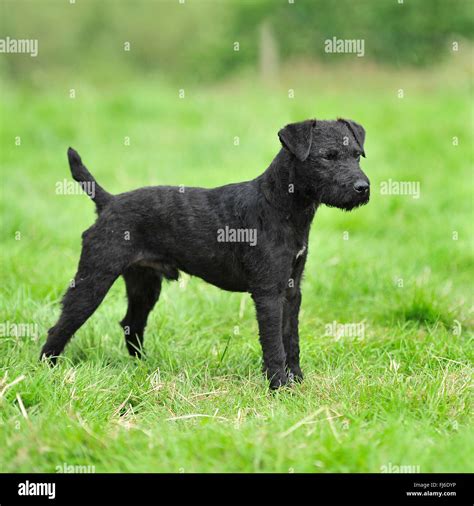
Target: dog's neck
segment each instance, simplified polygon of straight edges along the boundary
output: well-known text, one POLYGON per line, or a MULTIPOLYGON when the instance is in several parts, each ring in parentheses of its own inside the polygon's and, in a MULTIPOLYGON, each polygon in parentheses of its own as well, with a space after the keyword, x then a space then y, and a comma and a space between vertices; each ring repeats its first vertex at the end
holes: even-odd
POLYGON ((301 185, 298 184, 297 163, 296 159, 286 149, 282 148, 265 172, 259 177, 261 188, 266 200, 270 205, 278 210, 288 219, 294 218, 300 220, 303 214, 305 215, 310 214, 310 222, 319 204, 305 192, 301 185))

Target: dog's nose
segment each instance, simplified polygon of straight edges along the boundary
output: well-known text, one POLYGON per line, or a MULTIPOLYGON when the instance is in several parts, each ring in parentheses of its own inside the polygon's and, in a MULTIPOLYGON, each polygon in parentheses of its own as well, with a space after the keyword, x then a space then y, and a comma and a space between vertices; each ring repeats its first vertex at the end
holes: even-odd
POLYGON ((357 180, 354 184, 354 188, 357 193, 367 193, 369 189, 370 185, 369 183, 363 180, 357 180))

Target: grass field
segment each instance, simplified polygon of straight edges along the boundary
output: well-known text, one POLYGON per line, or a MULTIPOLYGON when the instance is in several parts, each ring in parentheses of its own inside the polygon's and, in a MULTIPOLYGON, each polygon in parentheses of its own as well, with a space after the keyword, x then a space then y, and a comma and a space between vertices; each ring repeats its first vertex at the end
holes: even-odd
POLYGON ((281 86, 264 89, 250 77, 206 88, 167 85, 160 81, 125 81, 121 84, 53 82, 47 89, 2 85, 1 121, 2 235, 0 373, 0 471, 53 472, 64 466, 94 466, 96 472, 378 472, 408 465, 421 472, 472 472, 474 445, 471 412, 472 310, 472 125, 471 90, 465 75, 375 72, 355 73, 348 82, 337 68, 312 76, 310 72, 295 84, 286 73, 281 86), (255 177, 264 170, 280 147, 276 132, 286 123, 314 116, 320 118, 350 117, 365 125, 367 159, 361 163, 373 186, 370 204, 350 214, 321 207, 312 228, 304 285, 300 328, 304 384, 270 394, 260 372, 261 355, 254 312, 249 296, 224 292, 193 278, 166 285, 149 322, 145 343, 148 358, 140 362, 128 357, 119 323, 126 309, 123 280, 119 279, 97 312, 77 334, 54 370, 36 360, 47 330, 56 320, 61 296, 76 270, 82 232, 94 221, 94 206, 85 195, 60 195, 55 192, 64 179, 71 180, 66 159, 66 147, 73 146, 102 185, 113 194, 153 183, 214 186, 255 177), (421 195, 383 195, 380 190, 382 181, 419 182, 421 195), (328 324, 364 323, 363 335, 328 336, 328 324), (36 324, 38 329, 25 336, 16 336, 12 324, 36 324), (69 88, 76 88, 76 99, 69 98, 69 88), (185 98, 178 98, 178 88, 185 88, 185 98), (288 88, 295 89, 295 98, 288 98, 288 88))

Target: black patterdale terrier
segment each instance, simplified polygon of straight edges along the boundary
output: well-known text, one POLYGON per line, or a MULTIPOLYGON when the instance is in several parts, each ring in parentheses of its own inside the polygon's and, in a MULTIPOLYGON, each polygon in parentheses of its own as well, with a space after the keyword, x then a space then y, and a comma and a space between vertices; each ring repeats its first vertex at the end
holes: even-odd
POLYGON ((122 323, 129 354, 141 356, 144 332, 149 313, 159 298, 163 279, 176 280, 182 270, 225 290, 250 293, 255 304, 263 356, 263 368, 272 389, 303 378, 300 366, 298 319, 301 301, 300 285, 308 251, 309 230, 317 208, 322 204, 349 211, 369 201, 369 180, 359 166, 360 156, 364 156, 365 129, 354 121, 339 119, 335 121, 308 120, 287 125, 278 133, 282 148, 264 173, 253 180, 210 189, 167 186, 146 187, 113 196, 98 184, 83 164, 77 152, 70 148, 68 154, 72 175, 96 204, 98 217, 94 225, 83 233, 82 252, 74 282, 64 295, 60 319, 49 331, 41 356, 54 362, 72 336, 95 311, 118 276, 124 277, 128 299, 128 308, 122 323))

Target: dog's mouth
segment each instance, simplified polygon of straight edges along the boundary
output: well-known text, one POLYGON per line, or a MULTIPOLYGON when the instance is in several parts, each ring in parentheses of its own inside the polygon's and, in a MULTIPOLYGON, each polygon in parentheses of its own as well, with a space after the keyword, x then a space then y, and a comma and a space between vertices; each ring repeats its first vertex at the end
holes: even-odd
POLYGON ((367 192, 362 193, 358 193, 352 194, 346 198, 342 200, 330 199, 326 201, 323 200, 322 203, 329 207, 335 207, 345 211, 350 211, 365 205, 369 202, 370 198, 370 190, 365 191, 367 192))
POLYGON ((368 189, 365 193, 361 194, 358 194, 356 199, 350 204, 352 204, 350 208, 346 210, 351 210, 365 205, 369 202, 370 198, 370 189, 368 189))
POLYGON ((343 207, 344 210, 349 211, 365 205, 369 202, 370 198, 370 194, 368 192, 367 194, 357 200, 352 201, 348 206, 343 207))

